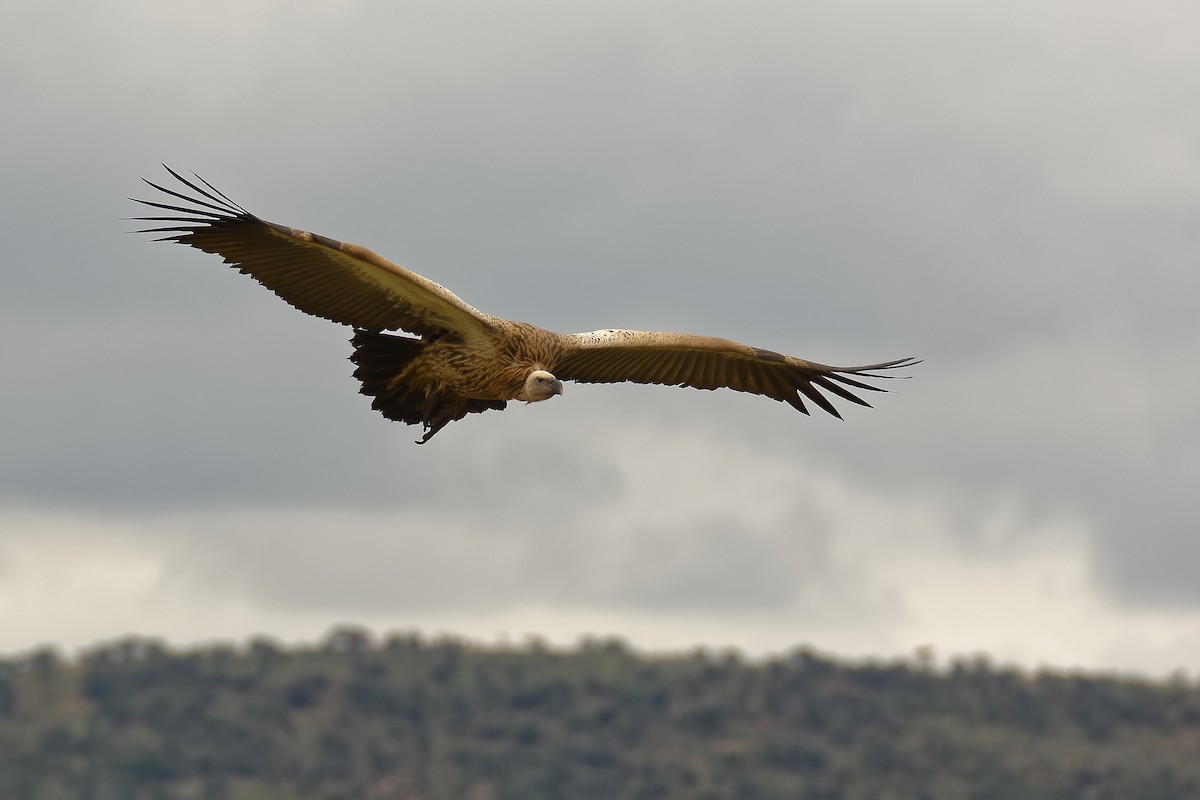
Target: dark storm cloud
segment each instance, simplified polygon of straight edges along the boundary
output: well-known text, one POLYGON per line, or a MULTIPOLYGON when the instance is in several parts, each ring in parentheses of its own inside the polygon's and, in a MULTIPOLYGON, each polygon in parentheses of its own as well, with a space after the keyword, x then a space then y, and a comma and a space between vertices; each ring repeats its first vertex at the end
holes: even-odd
MULTIPOLYGON (((651 419, 643 449, 654 450, 697 415, 777 456, 799 451, 880 492, 930 491, 969 511, 1013 495, 1035 514, 1079 513, 1088 523, 1105 585, 1128 602, 1200 602, 1200 585, 1182 566, 1200 560, 1195 507, 1198 382, 1184 366, 1195 353, 1194 299, 1200 292, 1198 107, 1191 6, 1160 4, 1128 18, 1084 4, 804 5, 485 4, 306 7, 266 3, 197 10, 136 3, 62 21, 42 4, 14 3, 0 13, 0 73, 15 123, 1 128, 5 261, 0 306, 3 432, 0 502, 74 509, 411 509, 442 516, 456 547, 485 529, 508 551, 535 547, 537 513, 570 520, 590 508, 639 509, 619 466, 643 453, 604 447, 604 431, 651 419), (458 423, 425 448, 410 445, 413 431, 372 416, 349 376, 347 331, 300 315, 212 258, 125 234, 142 174, 154 180, 159 160, 195 170, 262 216, 363 244, 443 283, 483 310, 568 331, 614 326, 708 332, 823 361, 846 363, 916 354, 928 360, 872 413, 850 409, 846 425, 804 419, 763 399, 616 387, 573 387, 551 408, 519 408, 458 423)), ((781 602, 789 593, 778 565, 733 545, 746 535, 768 554, 787 552, 773 527, 685 515, 641 530, 672 567, 654 581, 609 552, 610 589, 595 575, 578 575, 578 596, 648 605, 781 602), (694 553, 666 546, 680 529, 695 531, 694 553)), ((523 569, 565 569, 570 554, 551 548, 487 580, 520 582, 523 569)), ((321 549, 319 529, 295 544, 293 575, 308 577, 300 558, 321 549)), ((341 597, 352 587, 328 571, 313 597, 341 597)), ((420 596, 436 576, 416 571, 408 587, 420 596)), ((266 569, 266 549, 242 568, 266 569)))

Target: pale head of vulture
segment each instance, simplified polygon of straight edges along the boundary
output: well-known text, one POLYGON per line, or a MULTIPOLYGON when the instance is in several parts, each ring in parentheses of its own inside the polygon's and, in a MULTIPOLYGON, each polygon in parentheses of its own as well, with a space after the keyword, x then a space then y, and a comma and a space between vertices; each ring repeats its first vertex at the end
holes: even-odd
POLYGON ((553 396, 563 394, 563 383, 547 370, 535 370, 529 374, 521 391, 517 396, 517 400, 530 403, 548 399, 553 396))

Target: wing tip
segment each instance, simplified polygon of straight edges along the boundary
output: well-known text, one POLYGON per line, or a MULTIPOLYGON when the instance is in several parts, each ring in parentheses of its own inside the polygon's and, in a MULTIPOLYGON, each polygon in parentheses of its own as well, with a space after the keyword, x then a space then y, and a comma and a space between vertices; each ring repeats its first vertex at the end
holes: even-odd
POLYGON ((258 218, 193 171, 194 180, 190 180, 163 162, 162 167, 175 179, 195 194, 190 194, 162 185, 144 177, 140 178, 144 183, 162 194, 175 198, 184 202, 187 206, 178 206, 158 201, 146 200, 129 196, 128 200, 147 206, 193 215, 195 222, 208 225, 217 222, 237 220, 258 220, 258 218))
MULTIPOLYGON (((889 390, 865 382, 858 379, 906 379, 912 377, 907 375, 881 374, 881 371, 901 369, 922 363, 922 359, 905 357, 884 362, 852 367, 817 367, 817 374, 809 377, 807 382, 796 387, 797 394, 803 394, 832 416, 840 420, 844 419, 828 397, 821 393, 822 389, 841 399, 866 408, 875 408, 872 404, 845 387, 863 391, 884 392, 889 390)), ((788 402, 799 408, 789 397, 788 402)))
MULTIPOLYGON (((874 364, 851 367, 825 367, 820 370, 825 377, 856 388, 869 391, 884 392, 889 391, 881 387, 871 385, 855 379, 900 380, 910 379, 912 375, 880 374, 885 370, 892 370, 903 369, 920 364, 924 360, 913 357, 902 358, 874 364)), ((858 398, 847 397, 865 405, 870 405, 858 398)))
POLYGON ((910 356, 879 363, 852 367, 842 367, 832 368, 836 372, 862 375, 866 377, 878 377, 891 379, 910 376, 883 375, 873 376, 868 374, 873 371, 902 369, 922 363, 923 359, 910 356))

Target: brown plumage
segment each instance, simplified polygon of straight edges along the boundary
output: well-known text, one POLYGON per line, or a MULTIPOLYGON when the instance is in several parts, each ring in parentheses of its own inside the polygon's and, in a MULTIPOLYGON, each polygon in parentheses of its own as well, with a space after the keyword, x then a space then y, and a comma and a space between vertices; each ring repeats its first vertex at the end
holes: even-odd
POLYGON ((168 234, 157 240, 176 241, 219 256, 302 311, 353 327, 355 376, 362 384, 361 392, 373 398, 372 407, 390 419, 424 426, 423 444, 447 424, 471 413, 504 409, 508 400, 539 401, 562 393, 562 380, 590 383, 627 382, 689 386, 702 389, 727 388, 771 397, 807 414, 806 399, 835 417, 841 416, 823 392, 866 407, 870 405, 850 390, 884 391, 859 379, 893 377, 875 373, 919 363, 910 358, 854 367, 832 367, 717 338, 658 332, 607 330, 563 335, 480 312, 437 283, 397 265, 364 248, 263 220, 244 209, 197 175, 194 182, 167 168, 194 196, 145 181, 176 202, 135 201, 176 215, 137 217, 140 221, 171 223, 138 232, 168 234), (398 328, 420 338, 384 334, 398 328))

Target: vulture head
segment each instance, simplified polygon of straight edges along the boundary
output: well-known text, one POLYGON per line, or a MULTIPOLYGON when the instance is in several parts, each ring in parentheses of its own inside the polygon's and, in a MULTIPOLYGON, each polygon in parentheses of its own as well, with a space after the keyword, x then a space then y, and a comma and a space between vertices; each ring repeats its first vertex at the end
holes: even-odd
POLYGON ((527 377, 521 392, 517 395, 516 399, 530 403, 548 399, 554 395, 563 395, 563 383, 547 370, 534 370, 527 377))

